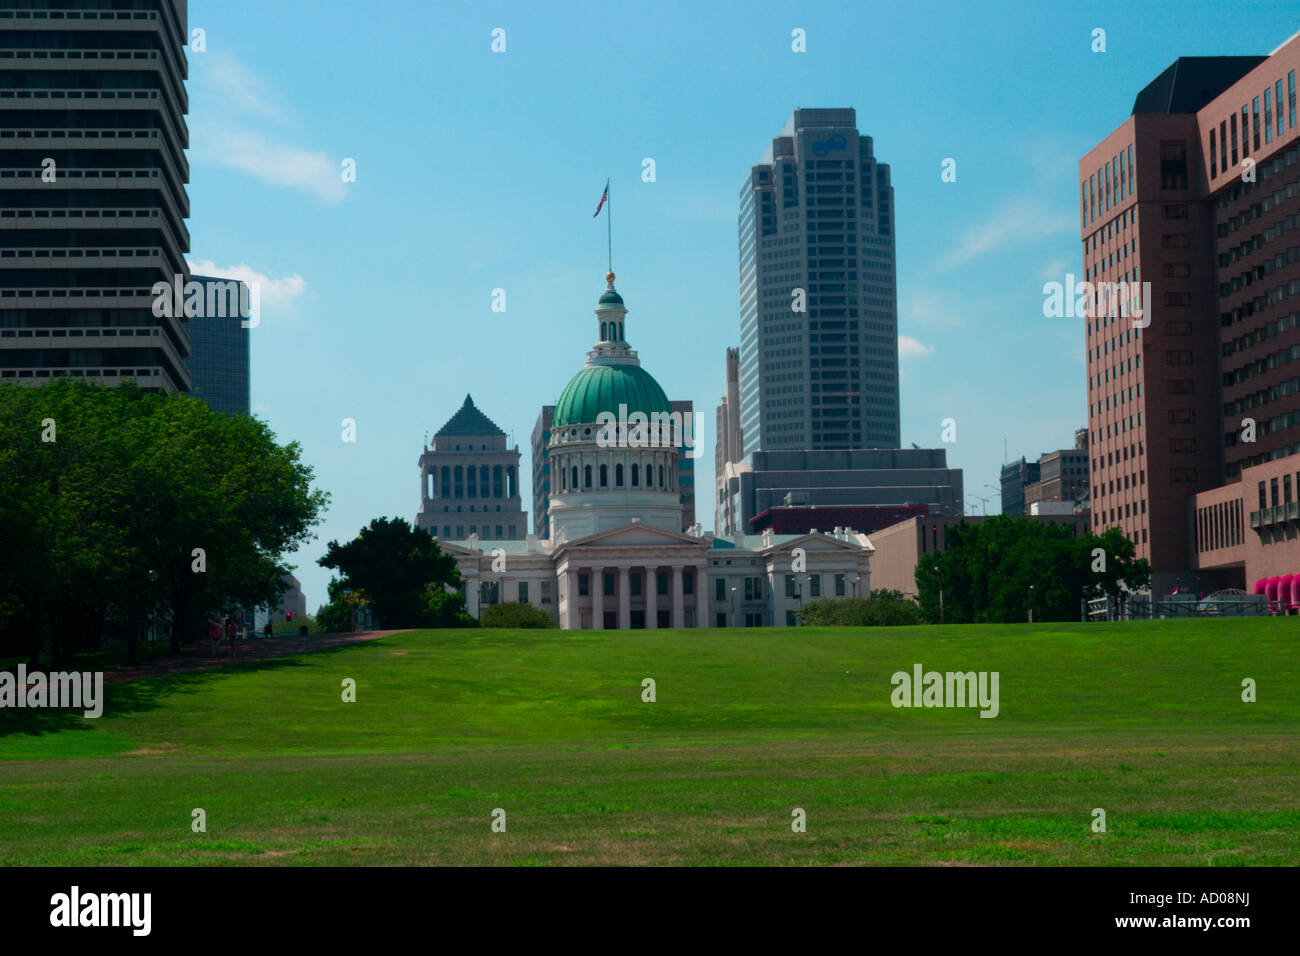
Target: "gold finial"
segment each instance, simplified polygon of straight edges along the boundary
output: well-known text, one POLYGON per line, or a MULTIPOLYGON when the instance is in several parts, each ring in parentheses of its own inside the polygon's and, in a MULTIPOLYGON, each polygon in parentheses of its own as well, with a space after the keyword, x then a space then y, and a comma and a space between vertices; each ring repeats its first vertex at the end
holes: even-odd
POLYGON ((615 274, 611 271, 606 272, 606 281, 612 284, 615 278, 615 274))

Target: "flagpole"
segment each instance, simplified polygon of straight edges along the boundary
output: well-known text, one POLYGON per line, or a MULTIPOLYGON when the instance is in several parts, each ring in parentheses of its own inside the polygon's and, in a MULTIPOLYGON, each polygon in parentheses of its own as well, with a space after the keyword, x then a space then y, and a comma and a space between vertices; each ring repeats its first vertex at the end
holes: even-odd
POLYGON ((610 180, 607 179, 607 241, 608 271, 612 272, 612 192, 610 188, 610 180))

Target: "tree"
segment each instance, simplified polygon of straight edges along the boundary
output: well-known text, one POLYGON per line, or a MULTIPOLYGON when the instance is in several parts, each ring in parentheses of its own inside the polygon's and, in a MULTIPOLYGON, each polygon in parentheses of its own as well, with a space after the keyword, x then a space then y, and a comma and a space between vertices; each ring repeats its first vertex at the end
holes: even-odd
POLYGON ((920 608, 929 622, 940 621, 940 591, 942 587, 942 619, 949 623, 1026 621, 1032 608, 1034 621, 1077 620, 1081 601, 1105 593, 1116 597, 1125 589, 1136 590, 1150 583, 1150 565, 1144 560, 1134 558, 1135 546, 1115 527, 1098 536, 1090 533, 1076 538, 1072 526, 996 515, 978 524, 959 523, 947 529, 945 551, 928 554, 916 566, 920 608))
POLYGON ((426 624, 429 613, 426 587, 430 585, 458 589, 461 581, 455 558, 442 552, 436 540, 430 534, 414 528, 405 518, 375 518, 353 540, 341 545, 336 541, 329 542, 325 555, 317 561, 321 566, 339 571, 340 577, 339 595, 344 590, 365 591, 375 618, 387 627, 446 626, 426 624))
POLYGON ((221 415, 193 397, 146 392, 130 384, 113 388, 62 378, 40 388, 0 384, 0 571, 0 655, 23 654, 36 663, 44 647, 58 661, 112 633, 124 639, 132 659, 145 620, 171 621, 173 650, 206 614, 226 607, 263 605, 279 598, 284 555, 306 541, 329 496, 311 488, 312 470, 301 463, 297 444, 279 445, 266 424, 252 417, 221 415))

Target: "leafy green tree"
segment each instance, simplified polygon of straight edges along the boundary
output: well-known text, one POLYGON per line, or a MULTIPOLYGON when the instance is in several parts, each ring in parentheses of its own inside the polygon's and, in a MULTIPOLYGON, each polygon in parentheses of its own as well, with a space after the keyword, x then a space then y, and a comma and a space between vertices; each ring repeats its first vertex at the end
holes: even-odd
POLYGON ((443 553, 432 535, 415 528, 405 518, 375 518, 353 540, 341 545, 336 541, 329 542, 325 555, 318 560, 319 565, 338 571, 342 585, 340 590, 365 591, 375 619, 385 627, 416 627, 424 625, 429 608, 425 594, 428 584, 458 589, 462 580, 453 557, 443 553))
POLYGON ((62 378, 38 389, 0 384, 0 541, 0 655, 25 655, 36 663, 44 647, 59 661, 108 634, 123 638, 132 660, 145 621, 172 621, 172 649, 210 612, 276 601, 281 591, 282 555, 304 543, 328 496, 311 488, 312 470, 300 462, 297 444, 279 446, 266 424, 250 417, 220 415, 195 398, 146 392, 130 384, 113 388, 62 378))
POLYGON ((472 627, 478 626, 478 622, 467 613, 465 595, 457 590, 448 590, 438 584, 428 584, 425 590, 424 598, 425 616, 421 626, 439 628, 472 627))
POLYGON ((1135 548, 1116 527, 1099 536, 1090 533, 1077 538, 1071 525, 996 515, 978 524, 962 522, 947 530, 945 551, 928 554, 916 566, 920 608, 928 621, 953 623, 1026 621, 1032 608, 1034 621, 1078 620, 1081 600, 1107 593, 1116 596, 1148 585, 1151 571, 1147 561, 1134 558, 1135 548))
POLYGON ((510 628, 521 629, 536 628, 540 629, 555 628, 556 624, 549 614, 541 609, 525 603, 505 602, 492 605, 482 613, 481 625, 487 628, 510 628))

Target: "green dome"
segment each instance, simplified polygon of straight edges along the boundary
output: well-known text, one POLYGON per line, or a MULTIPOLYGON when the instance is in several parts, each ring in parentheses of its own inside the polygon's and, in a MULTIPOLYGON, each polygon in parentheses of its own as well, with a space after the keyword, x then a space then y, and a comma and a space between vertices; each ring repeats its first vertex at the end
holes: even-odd
POLYGON ((617 291, 610 289, 603 293, 598 300, 597 312, 613 309, 625 310, 625 304, 623 299, 617 291))
POLYGON ((657 413, 670 414, 672 409, 666 394, 654 378, 639 365, 596 365, 583 368, 567 385, 557 403, 552 422, 552 429, 571 425, 596 423, 600 412, 608 412, 618 417, 620 404, 626 404, 628 415, 639 411, 649 416, 657 413))

